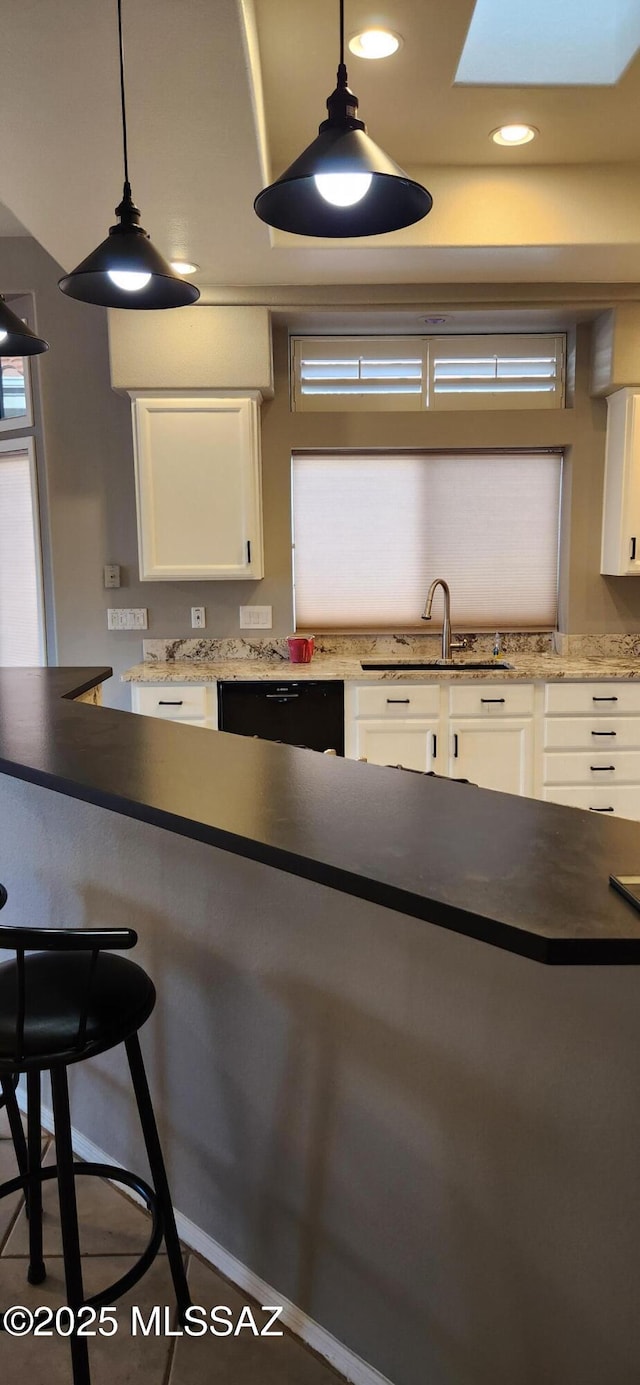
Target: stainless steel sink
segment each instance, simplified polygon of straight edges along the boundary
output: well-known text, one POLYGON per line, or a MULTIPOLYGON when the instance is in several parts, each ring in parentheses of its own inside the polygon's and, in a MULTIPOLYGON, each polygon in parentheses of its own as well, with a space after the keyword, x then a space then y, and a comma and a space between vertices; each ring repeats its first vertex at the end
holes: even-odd
POLYGON ((381 662, 361 662, 361 669, 372 671, 440 671, 509 669, 514 666, 505 661, 497 660, 460 660, 412 661, 408 660, 381 662))

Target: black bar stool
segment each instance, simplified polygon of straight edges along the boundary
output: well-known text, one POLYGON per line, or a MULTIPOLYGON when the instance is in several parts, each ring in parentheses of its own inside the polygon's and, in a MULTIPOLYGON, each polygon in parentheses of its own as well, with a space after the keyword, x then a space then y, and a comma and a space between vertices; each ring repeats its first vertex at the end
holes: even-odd
MULTIPOLYGON (((181 1321, 191 1303, 155 1118, 137 1032, 154 1009, 156 994, 149 976, 135 963, 113 955, 113 951, 133 949, 138 938, 130 929, 35 929, 0 926, 0 948, 15 951, 15 959, 0 966, 0 1082, 18 1162, 19 1176, 0 1185, 0 1198, 24 1190, 29 1224, 28 1282, 39 1285, 46 1277, 42 1231, 42 1183, 56 1177, 58 1184, 67 1303, 74 1314, 85 1305, 96 1309, 112 1304, 138 1282, 154 1260, 164 1239, 181 1321), (116 1046, 124 1042, 154 1186, 131 1173, 110 1165, 73 1162, 67 1067, 116 1046), (134 1190, 144 1201, 153 1218, 148 1246, 135 1264, 117 1281, 89 1299, 84 1296, 75 1186, 76 1177, 110 1178, 134 1190), (41 1164, 41 1073, 50 1072, 57 1164, 43 1169, 41 1164), (15 1080, 23 1073, 27 1080, 27 1134, 25 1138, 15 1093, 15 1080)), ((70 1335, 73 1385, 90 1385, 87 1339, 70 1335)), ((0 884, 0 909, 8 897, 0 884)))

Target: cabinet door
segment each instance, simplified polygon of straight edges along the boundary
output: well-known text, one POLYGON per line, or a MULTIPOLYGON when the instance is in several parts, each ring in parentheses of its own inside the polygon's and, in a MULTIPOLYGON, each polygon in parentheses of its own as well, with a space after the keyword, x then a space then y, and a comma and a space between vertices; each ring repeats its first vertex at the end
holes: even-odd
POLYGON ((451 719, 449 725, 449 774, 453 777, 466 778, 478 786, 519 795, 531 795, 533 791, 533 722, 531 718, 498 720, 493 718, 488 721, 451 719))
POLYGON ((424 772, 436 767, 434 763, 437 751, 438 720, 376 720, 362 719, 355 724, 355 758, 365 757, 369 762, 380 765, 400 766, 424 772))
POLYGON ((133 395, 136 486, 140 575, 141 581, 218 580, 256 579, 263 577, 260 453, 259 446, 259 397, 230 398, 181 395, 169 397, 133 395))
POLYGON ((613 393, 607 400, 608 409, 603 513, 601 573, 614 575, 640 575, 640 394, 637 390, 626 388, 613 393))

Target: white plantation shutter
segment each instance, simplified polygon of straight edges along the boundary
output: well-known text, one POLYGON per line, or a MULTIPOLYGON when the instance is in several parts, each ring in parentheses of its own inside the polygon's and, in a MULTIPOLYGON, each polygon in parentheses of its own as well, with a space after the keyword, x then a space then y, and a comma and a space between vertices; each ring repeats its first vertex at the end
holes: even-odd
POLYGON ((561 466, 561 454, 457 455, 407 454, 344 455, 326 454, 297 454, 293 460, 295 622, 298 629, 419 629, 425 632, 437 627, 441 601, 437 597, 432 626, 420 621, 427 591, 434 577, 445 577, 451 589, 453 623, 458 630, 549 629, 556 625, 561 466))
POLYGON ((564 403, 565 338, 561 335, 504 335, 490 336, 331 338, 294 337, 291 343, 292 408, 296 411, 328 411, 518 409, 560 408, 564 403))
POLYGON ((298 411, 377 409, 392 410, 419 410, 423 408, 427 374, 425 340, 419 337, 407 338, 312 338, 292 338, 292 380, 293 408, 298 411))
POLYGON ((555 408, 562 405, 564 398, 564 336, 510 336, 488 337, 479 336, 466 338, 446 337, 430 340, 428 358, 430 407, 434 409, 527 408, 555 408))
POLYGON ((34 666, 44 663, 40 565, 33 444, 30 440, 0 443, 0 666, 34 666))

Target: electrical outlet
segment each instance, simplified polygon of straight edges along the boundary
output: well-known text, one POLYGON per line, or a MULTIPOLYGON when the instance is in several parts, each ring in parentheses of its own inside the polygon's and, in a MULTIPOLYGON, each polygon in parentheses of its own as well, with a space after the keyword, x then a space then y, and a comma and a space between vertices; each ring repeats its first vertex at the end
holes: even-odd
POLYGON ((107 612, 109 630, 117 630, 148 629, 148 613, 147 608, 109 608, 107 612))
POLYGON ((204 607, 191 607, 191 622, 192 628, 196 629, 205 628, 206 624, 206 612, 204 607))
POLYGON ((272 606, 242 606, 239 608, 240 614, 240 629, 272 629, 272 606))
POLYGON ((105 589, 119 588, 121 584, 120 573, 120 565, 105 565, 103 570, 104 578, 104 585, 105 589))

